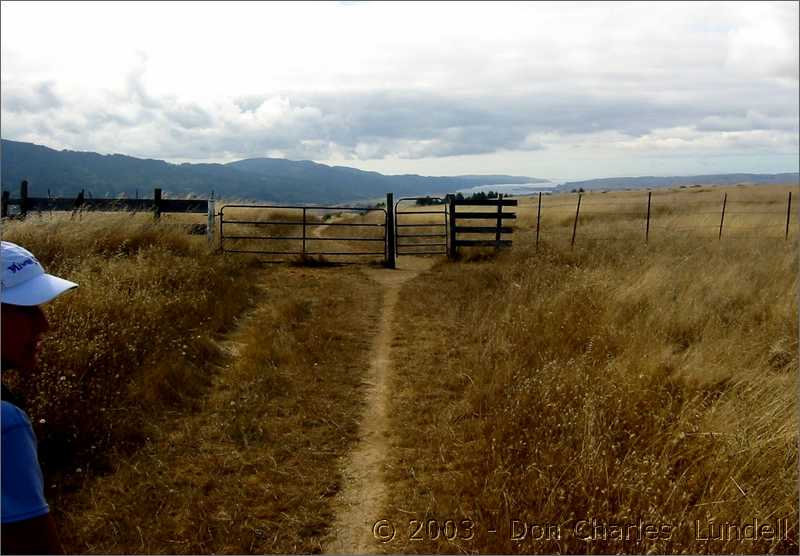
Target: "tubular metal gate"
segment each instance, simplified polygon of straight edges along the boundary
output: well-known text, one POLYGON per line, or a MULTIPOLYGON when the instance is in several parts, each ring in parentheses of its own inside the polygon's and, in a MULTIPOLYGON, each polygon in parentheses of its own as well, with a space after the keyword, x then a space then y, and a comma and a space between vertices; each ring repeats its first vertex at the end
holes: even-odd
POLYGON ((225 205, 220 211, 220 250, 229 253, 248 253, 280 257, 266 262, 287 262, 297 257, 316 256, 370 256, 387 258, 387 236, 386 232, 387 210, 380 208, 317 206, 254 205, 225 205), (335 213, 351 213, 362 218, 356 222, 329 222, 314 215, 319 212, 326 214, 335 213), (322 236, 320 232, 327 227, 340 227, 356 230, 359 234, 345 237, 322 236), (319 241, 334 242, 332 250, 314 250, 310 246, 319 241), (381 244, 381 249, 360 250, 350 246, 350 242, 371 247, 377 243, 381 244), (230 215, 226 215, 226 210, 239 212, 242 218, 232 219, 230 215), (378 214, 377 222, 364 222, 374 213, 378 214), (269 211, 280 211, 277 219, 270 218, 269 211), (279 225, 277 235, 268 233, 279 225), (380 235, 367 236, 370 231, 377 231, 380 235), (264 249, 256 248, 266 243, 264 249), (240 242, 247 242, 243 247, 240 242))
POLYGON ((396 250, 396 255, 448 254, 448 231, 449 227, 447 199, 439 197, 406 197, 398 200, 394 205, 396 250), (433 201, 438 201, 438 204, 426 205, 433 207, 440 207, 440 210, 429 210, 399 211, 398 206, 405 201, 420 201, 418 200, 433 201), (428 223, 412 223, 412 215, 438 215, 442 218, 442 222, 428 223), (426 228, 428 233, 415 233, 414 228, 426 228), (412 240, 411 242, 401 243, 403 238, 412 240), (405 216, 406 223, 401 223, 401 215, 405 216), (403 233, 404 229, 413 233, 403 233))

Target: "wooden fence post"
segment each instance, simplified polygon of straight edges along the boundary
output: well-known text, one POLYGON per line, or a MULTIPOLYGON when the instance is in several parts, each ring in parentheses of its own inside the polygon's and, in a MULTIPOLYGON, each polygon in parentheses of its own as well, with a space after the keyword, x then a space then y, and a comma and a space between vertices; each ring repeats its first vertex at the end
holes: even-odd
POLYGON ((786 229, 785 235, 785 239, 788 240, 790 220, 791 211, 792 197, 792 193, 793 192, 789 191, 787 208, 786 229))
POLYGON ((498 197, 497 214, 496 227, 495 248, 498 249, 500 248, 501 233, 502 221, 503 194, 499 194, 498 197))
POLYGON ((8 216, 8 208, 10 193, 9 191, 2 191, 2 199, 0 202, 0 217, 4 218, 8 216))
POLYGON ((648 243, 649 239, 649 227, 650 223, 651 205, 651 198, 652 192, 648 192, 647 214, 646 221, 646 243, 648 243))
POLYGON ((448 208, 449 214, 449 231, 450 235, 449 258, 454 261, 457 257, 456 234, 455 228, 456 226, 455 199, 455 195, 451 194, 449 198, 449 204, 448 208))
POLYGON ((154 196, 153 209, 154 219, 159 220, 161 213, 161 204, 162 192, 161 188, 154 188, 154 196))
POLYGON ((27 180, 22 180, 20 187, 20 191, 19 212, 20 218, 25 218, 27 214, 28 204, 28 184, 27 180))
POLYGON ((579 193, 577 205, 575 218, 573 228, 571 244, 571 247, 574 247, 575 239, 576 235, 576 231, 579 215, 580 206, 581 202, 582 195, 583 194, 579 193))
POLYGON ((536 236, 536 250, 538 251, 540 228, 541 205, 542 194, 543 193, 539 192, 538 197, 537 219, 536 236))
POLYGON ((721 238, 723 227, 725 212, 726 207, 727 193, 725 193, 723 199, 723 203, 721 215, 721 219, 719 229, 719 235, 718 240, 721 240, 721 238))
POLYGON ((385 260, 386 267, 392 269, 396 268, 396 248, 395 225, 394 202, 394 197, 393 193, 386 193, 386 262, 385 260))

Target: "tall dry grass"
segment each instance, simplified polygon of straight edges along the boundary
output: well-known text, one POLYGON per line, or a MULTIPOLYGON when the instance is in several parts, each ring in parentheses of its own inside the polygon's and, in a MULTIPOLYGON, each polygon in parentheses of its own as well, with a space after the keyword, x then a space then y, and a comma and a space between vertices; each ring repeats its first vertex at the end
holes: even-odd
POLYGON ((569 250, 572 220, 550 222, 560 241, 543 240, 537 253, 532 243, 530 209, 524 206, 515 248, 490 262, 442 265, 408 285, 414 292, 399 309, 395 383, 391 410, 398 435, 388 474, 390 497, 385 516, 393 520, 398 535, 384 547, 391 552, 570 553, 776 553, 798 551, 798 422, 796 392, 798 368, 797 235, 791 240, 701 240, 676 234, 645 247, 639 224, 597 220, 583 230, 617 237, 622 240, 581 242, 569 250), (711 539, 721 524, 775 523, 787 517, 790 529, 784 539, 711 539), (472 518, 474 538, 446 540, 441 527, 448 519, 458 522, 472 518), (669 527, 654 538, 612 527, 641 524, 669 527), (409 519, 434 519, 434 530, 409 527, 409 519), (522 535, 522 522, 544 526, 522 535))
MULTIPOLYGON (((187 236, 183 219, 154 223, 150 215, 85 213, 74 219, 65 214, 5 223, 2 238, 22 244, 36 254, 49 272, 77 281, 81 288, 46 306, 53 327, 44 344, 40 367, 33 375, 4 374, 4 380, 26 399, 25 407, 35 424, 46 481, 46 494, 66 549, 75 553, 317 552, 332 516, 332 498, 340 486, 337 463, 353 441, 360 409, 359 392, 379 297, 377 285, 355 270, 314 270, 274 267, 264 271, 258 257, 213 252, 203 237, 187 236)), ((242 209, 239 219, 296 221, 294 213, 242 209)), ((290 224, 270 227, 271 235, 292 235, 299 226, 290 224)), ((263 249, 261 240, 242 240, 246 248, 263 249)), ((263 234, 259 226, 242 227, 242 233, 263 234)), ((292 250, 292 244, 278 240, 278 249, 292 250)), ((307 219, 317 225, 322 219, 314 214, 307 219)))
MULTIPOLYGON (((792 208, 797 209, 798 195, 797 186, 774 186, 740 187, 723 187, 659 189, 651 191, 591 192, 583 193, 575 233, 576 243, 616 240, 627 241, 638 238, 644 242, 647 225, 648 194, 650 198, 649 242, 670 241, 677 238, 717 239, 722 222, 722 237, 732 240, 782 239, 785 233, 789 191, 793 191, 792 208), (726 215, 721 217, 724 202, 726 215)), ((577 207, 578 195, 573 192, 542 196, 539 228, 540 240, 563 244, 571 242, 577 207)), ((535 232, 537 224, 538 200, 535 196, 520 199, 516 224, 518 231, 535 232)), ((790 235, 796 235, 800 227, 795 209, 790 221, 790 235)))
POLYGON ((220 257, 209 249, 203 236, 188 236, 183 228, 154 222, 150 215, 86 213, 74 219, 67 216, 32 216, 24 221, 3 222, 3 239, 18 243, 33 252, 49 272, 76 282, 81 286, 44 307, 52 326, 43 344, 39 368, 31 374, 5 373, 3 379, 23 398, 40 442, 40 459, 46 475, 58 486, 47 494, 51 499, 81 484, 84 477, 109 468, 109 459, 140 447, 160 418, 171 411, 191 408, 209 383, 209 364, 220 357, 212 338, 232 325, 235 317, 253 300, 253 261, 240 257, 220 257))
POLYGON ((222 342, 228 355, 221 360, 208 395, 199 401, 198 411, 176 416, 153 432, 144 449, 115 463, 113 472, 89 483, 58 510, 66 548, 76 553, 317 553, 333 517, 332 501, 341 484, 338 463, 354 441, 361 408, 362 380, 374 331, 379 288, 356 269, 315 269, 274 267, 260 279, 259 303, 222 342))

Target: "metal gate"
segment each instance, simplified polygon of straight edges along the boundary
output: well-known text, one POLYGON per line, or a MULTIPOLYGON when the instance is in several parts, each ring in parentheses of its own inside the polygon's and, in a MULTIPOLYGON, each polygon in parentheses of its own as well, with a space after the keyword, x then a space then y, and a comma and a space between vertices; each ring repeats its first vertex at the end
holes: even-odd
POLYGON ((347 263, 350 257, 380 257, 387 261, 387 210, 382 208, 326 206, 246 205, 226 205, 220 209, 220 250, 227 253, 246 253, 262 255, 271 257, 266 262, 286 262, 312 256, 337 257, 334 262, 347 263), (328 227, 341 231, 334 236, 321 234, 328 227), (322 249, 316 242, 331 245, 330 249, 322 249))
POLYGON ((438 197, 406 197, 398 200, 394 206, 396 251, 396 255, 448 254, 448 231, 449 227, 447 198, 438 197), (397 209, 401 203, 413 201, 417 204, 422 200, 425 207, 440 207, 440 209, 407 210, 403 211, 397 209), (419 222, 419 215, 427 215, 421 218, 425 222, 419 222), (411 240, 404 242, 400 241, 404 239, 411 240), (426 221, 433 220, 432 224, 426 221))

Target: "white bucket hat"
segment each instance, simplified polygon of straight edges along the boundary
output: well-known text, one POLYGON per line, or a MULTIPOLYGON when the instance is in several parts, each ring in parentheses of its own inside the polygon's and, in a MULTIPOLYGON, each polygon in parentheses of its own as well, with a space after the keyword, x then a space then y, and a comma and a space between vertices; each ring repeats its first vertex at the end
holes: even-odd
POLYGON ((63 293, 78 286, 78 284, 45 273, 43 268, 37 259, 27 250, 11 242, 2 241, 0 248, 0 259, 2 263, 2 279, 0 283, 0 296, 2 303, 14 305, 31 306, 46 303, 63 293))

